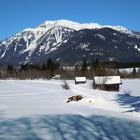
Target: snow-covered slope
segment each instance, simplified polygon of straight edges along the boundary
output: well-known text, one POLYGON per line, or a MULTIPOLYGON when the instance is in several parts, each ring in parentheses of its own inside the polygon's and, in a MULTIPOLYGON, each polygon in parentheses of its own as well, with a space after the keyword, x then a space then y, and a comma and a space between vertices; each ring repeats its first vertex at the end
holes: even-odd
POLYGON ((36 28, 35 29, 31 28, 26 29, 9 38, 5 40, 0 43, 0 59, 4 59, 8 57, 8 59, 7 60, 11 58, 12 57, 22 57, 21 60, 21 62, 25 63, 30 61, 30 57, 33 55, 37 54, 37 57, 39 54, 39 56, 43 54, 47 54, 47 53, 57 49, 57 45, 58 47, 62 42, 66 42, 69 35, 69 34, 74 30, 69 28, 60 26, 60 25, 55 26, 55 24, 52 25, 50 23, 44 24, 43 24, 36 28))
POLYGON ((82 23, 82 24, 80 23, 67 20, 57 20, 55 21, 46 21, 41 25, 39 26, 40 30, 42 28, 47 28, 59 26, 70 28, 75 30, 88 29, 94 29, 107 28, 105 27, 111 28, 113 29, 121 32, 131 34, 129 33, 133 34, 132 31, 122 26, 116 25, 118 26, 105 25, 103 26, 97 23, 82 23))

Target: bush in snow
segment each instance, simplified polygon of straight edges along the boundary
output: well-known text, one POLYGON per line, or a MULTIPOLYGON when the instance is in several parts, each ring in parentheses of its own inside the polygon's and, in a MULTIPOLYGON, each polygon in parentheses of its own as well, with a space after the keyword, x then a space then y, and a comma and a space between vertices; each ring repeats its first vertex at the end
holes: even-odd
POLYGON ((62 83, 62 88, 66 89, 67 90, 71 89, 70 88, 70 87, 66 81, 65 79, 63 85, 62 83))

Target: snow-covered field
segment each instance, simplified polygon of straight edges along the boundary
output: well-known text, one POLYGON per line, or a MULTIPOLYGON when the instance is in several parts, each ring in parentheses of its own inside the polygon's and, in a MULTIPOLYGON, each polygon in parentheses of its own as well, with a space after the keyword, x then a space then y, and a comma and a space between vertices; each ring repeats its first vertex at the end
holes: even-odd
POLYGON ((92 81, 88 80, 86 84, 75 85, 73 80, 67 81, 70 86, 70 90, 66 90, 62 88, 63 81, 59 80, 5 80, 1 80, 0 83, 0 140, 9 140, 9 138, 14 140, 19 139, 34 139, 38 140, 43 139, 47 140, 51 139, 57 140, 62 139, 82 139, 113 140, 128 140, 126 139, 140 140, 140 80, 122 80, 123 84, 121 86, 120 92, 109 92, 97 90, 92 90, 92 81), (75 95, 82 95, 84 98, 78 102, 72 102, 66 103, 69 97, 75 95))

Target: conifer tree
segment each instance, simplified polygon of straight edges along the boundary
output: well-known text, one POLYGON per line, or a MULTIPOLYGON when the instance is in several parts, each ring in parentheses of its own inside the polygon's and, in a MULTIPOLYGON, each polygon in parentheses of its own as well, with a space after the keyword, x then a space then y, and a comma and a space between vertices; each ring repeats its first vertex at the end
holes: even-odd
POLYGON ((87 70, 88 65, 86 59, 85 58, 83 59, 82 70, 84 72, 88 71, 87 70))
POLYGON ((52 59, 50 57, 47 61, 47 65, 46 69, 50 71, 50 79, 54 74, 55 65, 52 59))

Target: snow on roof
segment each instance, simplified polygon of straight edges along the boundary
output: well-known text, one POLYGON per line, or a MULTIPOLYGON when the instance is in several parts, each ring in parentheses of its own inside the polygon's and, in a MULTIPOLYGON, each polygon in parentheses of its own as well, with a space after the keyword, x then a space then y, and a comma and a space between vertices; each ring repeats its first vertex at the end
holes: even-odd
POLYGON ((60 79, 61 77, 62 76, 58 74, 56 75, 55 75, 51 78, 54 79, 60 79))
POLYGON ((75 81, 77 82, 81 82, 86 81, 86 77, 75 77, 75 81))
POLYGON ((95 84, 100 85, 104 85, 107 84, 105 85, 114 84, 121 84, 122 83, 121 80, 120 76, 95 76, 94 78, 95 84))

